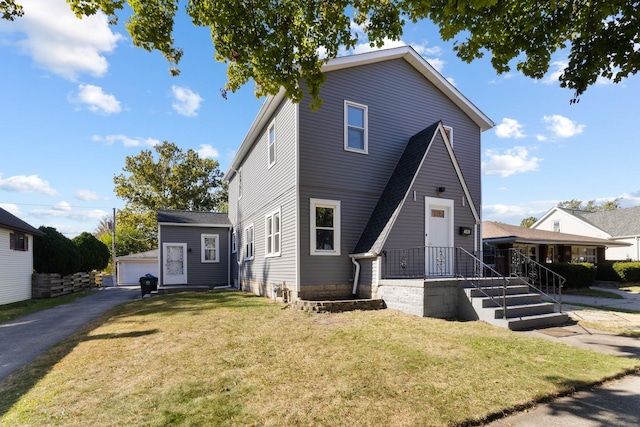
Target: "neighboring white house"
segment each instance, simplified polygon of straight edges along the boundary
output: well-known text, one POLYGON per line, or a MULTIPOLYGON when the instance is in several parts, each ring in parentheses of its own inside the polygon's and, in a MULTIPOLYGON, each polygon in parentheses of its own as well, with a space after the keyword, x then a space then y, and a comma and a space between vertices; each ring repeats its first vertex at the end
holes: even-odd
POLYGON ((159 277, 158 249, 154 249, 146 252, 139 253, 122 256, 116 258, 118 285, 130 285, 139 284, 139 279, 147 274, 151 274, 156 277, 159 277))
POLYGON ((33 264, 33 235, 45 235, 40 231, 0 207, 0 305, 31 299, 33 264))
POLYGON ((627 243, 631 245, 623 247, 617 246, 607 247, 605 253, 606 260, 640 260, 640 206, 629 208, 598 212, 592 212, 555 207, 550 210, 531 226, 531 228, 593 237, 627 243))

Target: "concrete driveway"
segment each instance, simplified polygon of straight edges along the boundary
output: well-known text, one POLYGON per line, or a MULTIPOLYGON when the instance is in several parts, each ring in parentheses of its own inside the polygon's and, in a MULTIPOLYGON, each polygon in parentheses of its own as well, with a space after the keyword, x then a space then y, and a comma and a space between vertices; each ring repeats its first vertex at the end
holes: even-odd
POLYGON ((8 322, 0 323, 0 380, 30 362, 49 348, 80 329, 90 321, 116 305, 141 297, 140 286, 118 286, 114 287, 95 288, 91 295, 76 300, 70 303, 60 305, 50 309, 40 311, 8 322))

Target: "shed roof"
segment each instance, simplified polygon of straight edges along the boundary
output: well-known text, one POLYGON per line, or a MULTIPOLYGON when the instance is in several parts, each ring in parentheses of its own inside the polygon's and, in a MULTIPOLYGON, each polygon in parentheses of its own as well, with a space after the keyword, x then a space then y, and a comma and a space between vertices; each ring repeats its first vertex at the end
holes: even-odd
POLYGON ((630 244, 613 240, 603 239, 586 236, 563 233, 518 226, 489 221, 482 221, 482 237, 484 242, 489 243, 508 243, 570 245, 579 246, 630 246, 630 244))
POLYGON ((0 228, 3 228, 15 231, 18 231, 33 235, 42 236, 45 234, 36 228, 35 228, 19 218, 2 208, 0 208, 0 228))
POLYGON ((158 210, 157 215, 157 219, 158 223, 181 225, 192 225, 196 226, 200 225, 213 226, 231 227, 231 223, 226 213, 191 211, 175 210, 158 210))
POLYGON ((121 256, 117 257, 116 260, 118 262, 124 262, 147 261, 158 261, 158 249, 154 249, 149 251, 121 256))

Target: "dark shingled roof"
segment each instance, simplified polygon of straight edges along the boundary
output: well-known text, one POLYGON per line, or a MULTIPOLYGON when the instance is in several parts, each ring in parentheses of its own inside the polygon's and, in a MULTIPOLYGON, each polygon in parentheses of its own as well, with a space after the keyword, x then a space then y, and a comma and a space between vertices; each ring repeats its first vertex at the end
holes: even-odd
POLYGON ((593 237, 556 232, 547 230, 541 230, 518 226, 488 221, 482 221, 482 237, 484 242, 491 243, 518 243, 541 244, 559 244, 579 246, 630 246, 630 244, 617 241, 597 238, 593 237))
POLYGON ((157 219, 158 223, 186 224, 197 225, 209 225, 232 226, 227 213, 205 212, 173 210, 158 210, 157 215, 157 219))
POLYGON ((604 231, 613 237, 640 235, 640 206, 628 208, 611 210, 612 211, 591 212, 579 210, 563 209, 565 211, 604 231))
POLYGON ((36 228, 33 227, 27 223, 5 210, 0 207, 0 228, 4 228, 10 230, 22 232, 33 235, 42 236, 45 234, 36 228))
POLYGON ((359 240, 354 249, 353 254, 368 253, 379 253, 384 242, 385 231, 393 225, 393 219, 402 206, 403 201, 417 173, 440 122, 437 122, 411 137, 388 182, 359 240))

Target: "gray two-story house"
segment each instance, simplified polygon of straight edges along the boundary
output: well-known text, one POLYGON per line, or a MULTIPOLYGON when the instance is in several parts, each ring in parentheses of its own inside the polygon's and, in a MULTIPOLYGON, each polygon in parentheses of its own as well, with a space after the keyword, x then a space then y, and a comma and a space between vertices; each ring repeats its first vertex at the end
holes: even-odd
POLYGON ((409 46, 330 60, 323 68, 326 79, 320 94, 324 104, 317 112, 310 109, 308 96, 296 105, 279 93, 266 99, 224 177, 229 183, 229 220, 232 227, 230 283, 240 289, 271 297, 284 289, 292 299, 344 298, 354 294, 363 297, 375 296, 378 281, 388 269, 398 269, 410 277, 417 265, 419 277, 452 275, 454 258, 451 248, 458 247, 477 254, 481 246, 480 223, 481 185, 480 159, 481 133, 495 124, 409 46))

